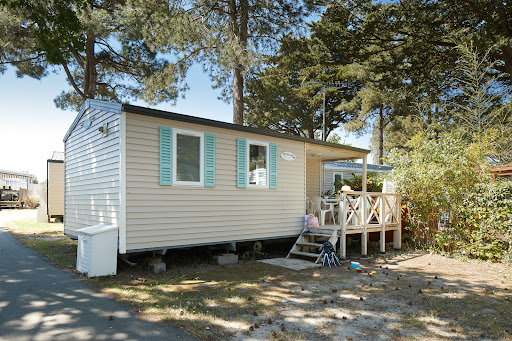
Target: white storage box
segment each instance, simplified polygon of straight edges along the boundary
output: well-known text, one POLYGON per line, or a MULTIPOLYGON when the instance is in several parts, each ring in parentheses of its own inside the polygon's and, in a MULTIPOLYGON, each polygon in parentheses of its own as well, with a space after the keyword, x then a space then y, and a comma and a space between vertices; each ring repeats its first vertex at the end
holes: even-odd
POLYGON ((90 277, 110 275, 115 275, 117 268, 118 227, 113 225, 100 224, 78 230, 77 266, 76 267, 79 272, 85 273, 90 277))

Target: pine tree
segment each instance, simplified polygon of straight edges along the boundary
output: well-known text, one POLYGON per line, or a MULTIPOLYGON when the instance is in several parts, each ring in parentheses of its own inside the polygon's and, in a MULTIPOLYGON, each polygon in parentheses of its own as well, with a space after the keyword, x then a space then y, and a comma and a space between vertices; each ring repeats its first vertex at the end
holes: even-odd
POLYGON ((244 81, 259 66, 264 52, 275 51, 282 35, 295 32, 316 7, 315 1, 307 1, 278 0, 270 1, 246 0, 208 0, 170 1, 158 0, 150 2, 139 0, 136 7, 142 7, 149 17, 144 32, 155 51, 174 54, 173 67, 181 76, 185 76, 188 69, 195 62, 200 63, 205 71, 209 73, 214 88, 222 88, 222 99, 233 101, 233 123, 243 125, 244 81))
POLYGON ((36 0, 22 0, 18 1, 0 0, 0 44, 3 48, 0 52, 0 71, 5 71, 6 65, 10 64, 15 67, 17 76, 29 76, 39 80, 54 70, 63 70, 73 91, 63 91, 55 100, 57 106, 64 109, 80 107, 85 99, 92 98, 119 101, 127 99, 142 99, 152 103, 175 99, 179 90, 176 84, 178 76, 167 73, 162 78, 162 73, 167 70, 167 63, 148 48, 141 34, 144 18, 131 8, 125 5, 125 1, 75 0, 71 1, 57 0, 44 1, 36 0))

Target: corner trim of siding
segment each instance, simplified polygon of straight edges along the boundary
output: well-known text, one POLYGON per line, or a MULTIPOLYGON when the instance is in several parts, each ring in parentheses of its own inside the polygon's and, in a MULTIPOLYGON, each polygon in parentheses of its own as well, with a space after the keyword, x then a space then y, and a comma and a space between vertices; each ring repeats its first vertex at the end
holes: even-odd
POLYGON ((120 118, 119 134, 120 152, 120 168, 120 175, 119 184, 120 188, 119 201, 119 245, 119 253, 123 254, 126 253, 126 113, 121 111, 120 118))

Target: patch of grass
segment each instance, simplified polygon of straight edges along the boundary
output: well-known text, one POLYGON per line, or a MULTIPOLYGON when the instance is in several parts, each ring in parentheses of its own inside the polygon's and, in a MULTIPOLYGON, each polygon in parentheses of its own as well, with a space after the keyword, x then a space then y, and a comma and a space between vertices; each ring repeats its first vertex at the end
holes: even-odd
POLYGON ((37 223, 35 218, 27 218, 15 221, 8 222, 5 227, 13 236, 26 246, 34 249, 53 263, 63 268, 70 269, 74 269, 76 265, 77 242, 63 235, 63 224, 53 223, 37 223))
POLYGON ((411 328, 423 329, 425 326, 425 322, 420 320, 413 314, 411 314, 403 319, 403 321, 406 327, 411 328))
POLYGON ((197 268, 183 267, 174 267, 165 274, 155 274, 139 269, 126 269, 114 277, 90 279, 91 282, 117 298, 130 304, 138 311, 159 321, 168 321, 200 339, 216 338, 217 337, 226 338, 241 330, 246 330, 252 324, 275 315, 277 307, 283 301, 280 296, 294 295, 293 287, 298 287, 296 280, 300 280, 301 275, 291 270, 282 269, 263 263, 251 262, 227 268, 204 264, 197 268), (292 288, 280 286, 280 281, 286 281, 292 288), (268 283, 262 278, 273 278, 268 283))
POLYGON ((468 295, 464 294, 456 298, 446 298, 434 296, 429 297, 424 303, 425 307, 434 311, 437 316, 450 319, 457 317, 457 323, 465 327, 470 330, 476 330, 485 331, 485 338, 496 339, 503 338, 512 325, 512 293, 499 291, 493 294, 479 295, 472 294, 468 295))
POLYGON ((281 341, 305 341, 309 340, 311 336, 310 333, 288 332, 271 332, 273 333, 269 334, 268 339, 272 340, 281 341))

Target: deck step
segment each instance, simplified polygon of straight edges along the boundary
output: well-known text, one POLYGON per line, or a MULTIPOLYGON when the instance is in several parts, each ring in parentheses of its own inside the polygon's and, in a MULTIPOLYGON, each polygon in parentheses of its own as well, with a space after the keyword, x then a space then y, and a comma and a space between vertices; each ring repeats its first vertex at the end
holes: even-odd
POLYGON ((321 248, 323 244, 318 243, 302 242, 297 242, 296 245, 310 247, 314 247, 321 248))
POLYGON ((331 234, 319 233, 312 233, 306 232, 301 235, 306 236, 312 236, 325 237, 330 238, 331 236, 331 234))
POLYGON ((319 257, 319 254, 313 253, 304 252, 298 251, 291 251, 290 254, 301 256, 303 256, 317 258, 319 257))

